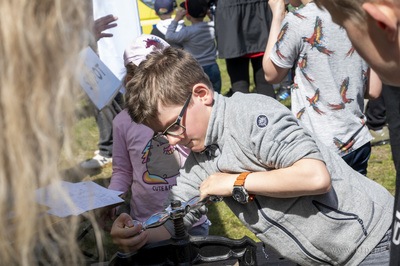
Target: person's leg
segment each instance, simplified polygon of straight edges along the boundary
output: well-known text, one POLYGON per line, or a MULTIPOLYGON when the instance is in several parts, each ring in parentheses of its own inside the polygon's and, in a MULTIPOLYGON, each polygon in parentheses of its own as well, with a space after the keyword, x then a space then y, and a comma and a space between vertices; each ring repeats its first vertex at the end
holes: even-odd
POLYGON ((99 168, 104 166, 107 164, 112 162, 113 134, 112 136, 112 122, 114 118, 119 112, 122 107, 123 103, 123 95, 119 92, 114 99, 116 103, 112 103, 109 108, 105 108, 100 112, 96 112, 95 117, 99 132, 99 140, 98 145, 99 151, 92 159, 82 162, 81 165, 82 168, 91 169, 99 168))
POLYGON ((263 56, 257 56, 259 57, 255 57, 251 58, 252 67, 253 69, 254 81, 256 86, 255 89, 257 93, 269 96, 275 98, 275 92, 272 84, 271 84, 266 81, 264 71, 262 66, 262 62, 263 56))
POLYGON ((238 92, 249 93, 249 58, 241 57, 236 58, 226 59, 226 63, 227 71, 230 77, 231 83, 232 88, 231 89, 233 93, 238 92))
POLYGON ((371 142, 373 146, 379 145, 383 145, 389 143, 389 133, 388 129, 386 125, 386 109, 383 97, 383 94, 381 94, 380 97, 374 100, 369 100, 366 106, 365 114, 367 119, 366 123, 368 127, 373 138, 371 142))
POLYGON ((367 175, 368 161, 370 157, 371 153, 371 145, 369 142, 364 145, 358 149, 342 157, 343 160, 356 171, 366 176, 367 175))
POLYGON ((374 131, 379 130, 383 128, 383 127, 386 123, 386 109, 382 93, 377 99, 373 100, 369 100, 367 104, 365 114, 367 118, 367 122, 366 123, 369 129, 376 130, 374 131))
MULTIPOLYGON (((109 108, 105 108, 102 112, 101 111, 96 119, 99 131, 99 141, 98 146, 99 150, 99 154, 104 157, 112 157, 113 138, 112 131, 112 122, 116 115, 120 111, 118 107, 113 102, 109 108)), ((121 108, 123 101, 123 95, 119 92, 114 99, 121 108)))
POLYGON ((203 66, 203 68, 204 72, 208 75, 213 86, 214 91, 218 92, 219 94, 221 91, 221 76, 219 67, 217 63, 214 64, 205 66, 203 66))
POLYGON ((391 265, 400 265, 400 87, 389 86, 384 84, 382 93, 383 95, 386 108, 390 138, 390 142, 391 146, 392 156, 396 170, 396 181, 395 204, 393 219, 393 230, 391 250, 391 265))

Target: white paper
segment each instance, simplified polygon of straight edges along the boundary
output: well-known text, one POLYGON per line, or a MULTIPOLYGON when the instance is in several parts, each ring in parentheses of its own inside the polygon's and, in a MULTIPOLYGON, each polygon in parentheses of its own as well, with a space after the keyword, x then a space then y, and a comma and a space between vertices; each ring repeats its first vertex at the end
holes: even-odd
POLYGON ((60 217, 66 217, 72 215, 79 215, 87 211, 124 202, 124 200, 118 196, 124 192, 118 191, 110 190, 91 181, 88 181, 76 183, 72 183, 64 181, 60 181, 60 183, 50 185, 44 188, 41 188, 36 191, 36 197, 37 203, 47 206, 50 208, 46 213, 60 217), (55 187, 61 185, 62 189, 69 197, 72 201, 73 204, 69 204, 66 199, 55 187))
POLYGON ((109 105, 122 86, 121 82, 113 73, 100 59, 93 50, 89 46, 83 50, 79 54, 80 58, 84 61, 84 67, 80 73, 79 79, 81 86, 87 94, 95 106, 100 110, 109 105))

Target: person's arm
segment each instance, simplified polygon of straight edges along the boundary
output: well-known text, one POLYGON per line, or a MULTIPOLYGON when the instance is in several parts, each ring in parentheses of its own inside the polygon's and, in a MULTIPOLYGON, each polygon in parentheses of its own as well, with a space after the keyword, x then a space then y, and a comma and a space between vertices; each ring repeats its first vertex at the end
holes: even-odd
MULTIPOLYGON (((249 174, 246 179, 245 187, 250 194, 281 198, 286 198, 310 195, 315 195, 327 193, 331 187, 331 182, 330 175, 326 167, 324 162, 314 159, 301 159, 289 167, 263 172, 254 172, 249 174)), ((201 199, 211 195, 224 196, 232 196, 232 191, 234 183, 239 174, 215 173, 206 179, 200 186, 201 199)))
MULTIPOLYGON (((125 200, 125 196, 129 190, 130 186, 132 182, 133 170, 126 142, 126 136, 119 126, 121 117, 117 116, 113 123, 113 164, 112 166, 113 170, 110 182, 108 189, 125 192, 121 197, 125 200)), ((107 224, 108 221, 115 219, 116 213, 119 207, 115 207, 107 210, 102 213, 100 219, 100 223, 101 227, 105 230, 110 231, 111 229, 107 224)))
POLYGON ((266 48, 263 59, 263 68, 265 75, 265 79, 270 83, 275 84, 279 84, 287 75, 290 69, 291 68, 282 68, 276 65, 272 62, 270 58, 270 54, 276 42, 281 30, 281 24, 286 14, 286 12, 284 0, 270 0, 269 5, 273 14, 273 17, 270 29, 270 32, 266 48))
POLYGON ((382 89, 382 82, 376 72, 370 68, 369 69, 367 75, 369 76, 366 90, 364 94, 364 98, 367 99, 376 99, 380 96, 382 89))
MULTIPOLYGON (((253 194, 277 198, 286 198, 310 195, 317 195, 327 193, 331 187, 331 179, 329 171, 324 161, 324 154, 326 147, 319 143, 311 133, 299 125, 298 119, 292 114, 290 110, 275 100, 270 98, 265 99, 253 97, 249 102, 235 102, 236 98, 232 98, 231 106, 236 108, 230 108, 228 115, 224 117, 227 130, 235 141, 236 147, 243 147, 242 154, 237 160, 243 172, 250 172, 245 183, 245 188, 253 194), (249 164, 243 164, 241 160, 250 161, 256 161, 255 165, 249 164), (247 113, 245 117, 239 114, 247 113), (252 106, 248 107, 251 102, 252 106)), ((231 196, 234 183, 240 172, 235 171, 222 174, 216 173, 209 176, 203 182, 200 187, 201 197, 204 198, 210 195, 225 196, 231 196)), ((230 159, 234 165, 234 159, 230 159)))
POLYGON ((186 9, 179 9, 176 13, 174 20, 171 23, 168 27, 167 31, 165 35, 165 39, 170 42, 179 43, 183 42, 187 37, 186 34, 185 28, 183 28, 179 31, 176 31, 179 21, 183 19, 186 13, 186 9))
POLYGON ((117 26, 117 23, 112 23, 117 20, 117 19, 119 19, 111 14, 109 15, 105 16, 98 19, 94 21, 93 29, 93 33, 95 37, 96 42, 97 41, 104 37, 112 37, 113 35, 114 34, 102 32, 108 29, 113 28, 117 26))
MULTIPOLYGON (((124 121, 121 122, 121 116, 117 116, 113 122, 113 153, 112 176, 110 182, 109 189, 120 191, 127 193, 132 183, 133 173, 133 169, 132 164, 130 160, 129 150, 127 146, 127 131, 121 123, 127 123, 124 121)), ((128 125, 124 125, 127 126, 136 126, 133 124, 128 125)), ((121 113, 122 116, 125 113, 121 113)))
POLYGON ((167 239, 169 239, 171 236, 164 226, 162 226, 144 231, 138 234, 142 228, 141 224, 136 226, 135 227, 132 219, 128 214, 122 213, 114 222, 110 234, 113 240, 114 244, 118 245, 120 249, 126 252, 130 252, 135 251, 139 249, 147 243, 150 243, 167 239))

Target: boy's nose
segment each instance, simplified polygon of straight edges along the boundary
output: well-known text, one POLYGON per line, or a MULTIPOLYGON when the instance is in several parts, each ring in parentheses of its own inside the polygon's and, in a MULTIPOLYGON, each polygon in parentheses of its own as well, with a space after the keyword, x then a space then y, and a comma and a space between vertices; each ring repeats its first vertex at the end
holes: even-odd
POLYGON ((170 145, 175 145, 179 143, 181 141, 182 137, 180 136, 167 135, 168 140, 170 145))

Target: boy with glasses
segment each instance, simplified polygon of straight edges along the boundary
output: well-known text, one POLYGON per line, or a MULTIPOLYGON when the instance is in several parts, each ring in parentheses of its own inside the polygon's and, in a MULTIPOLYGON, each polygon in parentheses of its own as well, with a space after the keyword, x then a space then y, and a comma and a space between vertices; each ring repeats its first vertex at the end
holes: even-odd
MULTIPOLYGON (((172 146, 178 143, 192 149, 179 178, 177 186, 171 190, 166 205, 172 200, 186 201, 199 193, 202 200, 211 195, 222 196, 229 207, 250 230, 266 245, 271 247, 283 256, 301 265, 314 265, 329 264, 333 265, 354 264, 370 261, 373 257, 382 265, 387 264, 389 255, 388 250, 393 197, 385 188, 354 171, 338 156, 330 151, 299 125, 297 120, 287 108, 272 98, 256 94, 236 93, 230 98, 214 93, 209 80, 196 60, 185 51, 168 48, 161 53, 151 55, 138 68, 135 76, 127 86, 127 109, 133 121, 147 125, 157 132, 162 132, 172 146), (179 126, 179 131, 168 130, 179 126)), ((111 233, 115 243, 127 251, 138 250, 146 243, 169 238, 174 231, 172 220, 161 226, 136 235, 142 227, 134 226, 130 216, 122 215, 114 223, 111 233)), ((207 209, 203 207, 183 217, 188 229, 207 209)))

